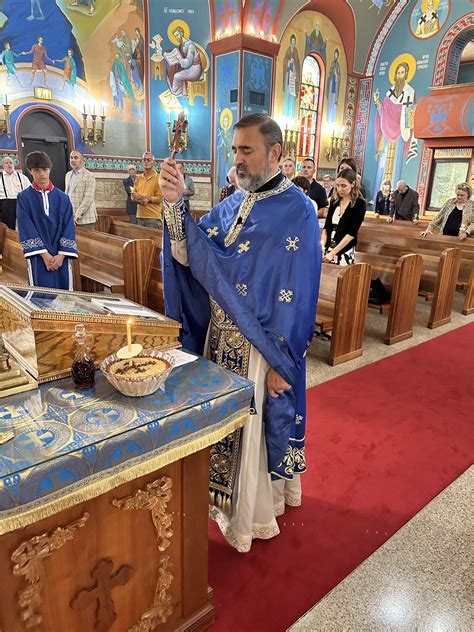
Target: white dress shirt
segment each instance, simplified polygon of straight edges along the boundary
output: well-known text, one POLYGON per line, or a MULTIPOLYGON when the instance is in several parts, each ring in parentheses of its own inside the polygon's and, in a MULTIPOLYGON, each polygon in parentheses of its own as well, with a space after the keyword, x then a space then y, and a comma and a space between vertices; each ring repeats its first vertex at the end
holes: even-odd
POLYGON ((0 173, 0 199, 16 199, 19 192, 29 187, 31 184, 28 178, 23 173, 16 171, 9 175, 4 171, 0 173))

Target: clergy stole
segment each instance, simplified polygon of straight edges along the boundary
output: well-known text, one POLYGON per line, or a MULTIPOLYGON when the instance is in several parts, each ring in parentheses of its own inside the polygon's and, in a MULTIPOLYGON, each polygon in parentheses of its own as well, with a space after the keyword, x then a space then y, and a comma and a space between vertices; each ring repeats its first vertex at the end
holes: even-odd
MULTIPOLYGON (((251 345, 212 297, 210 297, 211 315, 209 338, 210 359, 217 364, 243 377, 247 377, 250 357, 251 345)), ((240 444, 242 429, 238 429, 211 447, 210 463, 209 503, 230 514, 232 507, 231 499, 237 475, 240 444)))

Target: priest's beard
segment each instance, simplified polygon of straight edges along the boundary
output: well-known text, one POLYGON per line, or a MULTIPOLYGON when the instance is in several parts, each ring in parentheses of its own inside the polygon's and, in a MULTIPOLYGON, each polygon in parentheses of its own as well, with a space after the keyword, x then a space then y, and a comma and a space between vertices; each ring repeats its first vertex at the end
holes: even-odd
POLYGON ((405 85, 405 79, 395 79, 394 90, 394 92, 397 98, 401 95, 404 89, 405 85))
POLYGON ((239 186, 243 189, 250 192, 255 192, 271 178, 272 170, 268 164, 264 167, 260 173, 254 175, 250 174, 246 165, 241 164, 236 167, 239 186))

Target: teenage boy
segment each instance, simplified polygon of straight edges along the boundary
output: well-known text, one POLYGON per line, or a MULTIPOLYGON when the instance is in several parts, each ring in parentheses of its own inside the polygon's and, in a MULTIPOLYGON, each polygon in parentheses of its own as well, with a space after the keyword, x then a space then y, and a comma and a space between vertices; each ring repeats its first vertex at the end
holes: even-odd
POLYGON ((28 170, 33 178, 32 186, 18 194, 17 203, 17 222, 20 241, 27 261, 29 281, 30 285, 52 288, 73 290, 73 277, 71 263, 71 257, 78 257, 75 236, 73 209, 69 197, 50 182, 51 160, 44 152, 36 151, 28 154, 25 162, 28 170))

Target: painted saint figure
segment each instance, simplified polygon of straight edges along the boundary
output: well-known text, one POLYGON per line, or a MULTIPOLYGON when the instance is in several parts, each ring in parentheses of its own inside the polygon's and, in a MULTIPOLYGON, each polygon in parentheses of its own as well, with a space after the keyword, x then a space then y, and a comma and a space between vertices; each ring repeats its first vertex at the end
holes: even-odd
POLYGON ((33 53, 32 68, 32 76, 29 84, 33 84, 35 77, 36 72, 39 71, 43 73, 43 77, 44 85, 47 86, 47 70, 45 60, 47 60, 54 64, 54 60, 50 59, 48 55, 45 47, 43 44, 43 36, 38 36, 37 43, 32 45, 31 51, 27 51, 20 53, 23 55, 27 55, 33 53))
POLYGON ((283 61, 283 87, 284 91, 283 110, 283 116, 294 119, 297 113, 297 102, 299 95, 301 80, 301 66, 297 48, 296 47, 296 37, 293 33, 290 37, 290 45, 285 54, 283 61))
POLYGON ((95 11, 95 1, 93 0, 79 0, 73 2, 69 4, 69 7, 74 7, 85 6, 88 10, 88 15, 93 15, 95 11))
POLYGON ((113 99, 113 108, 123 110, 123 95, 133 100, 134 96, 133 89, 128 79, 123 62, 120 58, 119 53, 116 53, 110 74, 110 83, 113 99))
POLYGON ((220 128, 217 134, 217 183, 220 188, 226 183, 226 176, 233 163, 232 146, 232 133, 233 113, 229 108, 225 108, 221 113, 219 120, 220 124, 220 128))
POLYGON ((144 39, 138 26, 135 30, 135 38, 131 42, 132 45, 131 60, 133 70, 132 73, 132 78, 139 89, 143 89, 144 75, 144 39))
POLYGON ((327 39, 324 39, 321 30, 321 26, 320 21, 318 18, 316 21, 315 28, 311 34, 306 36, 306 40, 305 57, 312 52, 318 53, 326 65, 326 57, 327 39))
POLYGON ((408 83, 415 71, 416 63, 412 55, 402 55, 392 65, 390 76, 395 65, 394 82, 381 102, 378 88, 373 96, 376 108, 375 129, 375 137, 376 155, 378 163, 374 187, 374 199, 383 181, 391 181, 393 189, 396 182, 401 179, 403 164, 408 162, 417 155, 417 142, 413 134, 413 124, 415 100, 415 89, 408 83))
POLYGON ((36 19, 40 20, 44 20, 45 18, 42 9, 40 0, 31 0, 31 4, 30 15, 25 18, 29 21, 36 19), (38 17, 35 17, 35 6, 37 9, 39 14, 38 17))
POLYGON ((170 52, 165 52, 166 66, 166 76, 169 87, 172 93, 177 96, 187 97, 187 81, 198 81, 203 71, 199 51, 196 44, 186 36, 184 29, 180 24, 172 32, 173 36, 179 45, 170 52))
POLYGON ((418 20, 415 35, 420 38, 425 38, 435 34, 440 30, 440 18, 438 12, 436 10, 439 4, 439 0, 426 0, 424 4, 424 11, 423 8, 423 3, 420 17, 418 20))
POLYGON ((338 62, 340 53, 337 47, 334 52, 334 57, 329 70, 328 74, 326 88, 327 102, 327 122, 330 124, 335 124, 337 119, 337 115, 341 78, 341 71, 339 61, 338 62))
POLYGON ((6 66, 7 75, 7 79, 6 84, 9 85, 10 79, 11 77, 15 77, 19 85, 23 88, 23 85, 18 74, 14 61, 14 59, 21 56, 21 53, 16 53, 12 51, 9 42, 4 42, 4 49, 0 55, 0 62, 6 66))
POLYGON ((76 64, 74 58, 73 59, 74 52, 72 49, 68 49, 67 54, 64 58, 56 60, 54 62, 60 63, 64 63, 63 80, 63 85, 60 91, 64 91, 66 84, 71 85, 73 95, 75 92, 75 87, 77 80, 77 73, 76 64))

